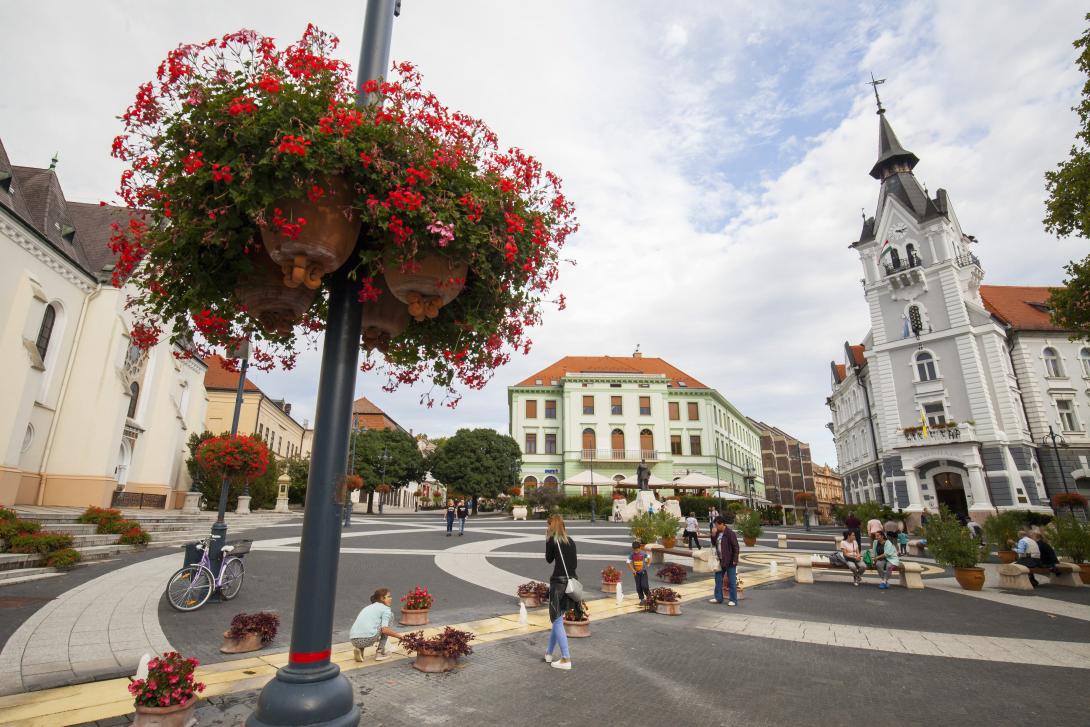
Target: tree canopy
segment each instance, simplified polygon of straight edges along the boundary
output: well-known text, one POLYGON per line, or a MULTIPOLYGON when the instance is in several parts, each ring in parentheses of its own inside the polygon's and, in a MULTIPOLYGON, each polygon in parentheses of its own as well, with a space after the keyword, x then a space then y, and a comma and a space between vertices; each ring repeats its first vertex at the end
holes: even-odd
POLYGON ((375 429, 354 434, 350 440, 350 457, 354 457, 354 471, 363 478, 364 489, 370 491, 384 482, 394 487, 399 487, 415 481, 420 481, 426 472, 424 459, 417 446, 414 438, 405 432, 397 429, 379 430, 375 429), (384 467, 384 450, 385 452, 385 471, 384 467))
MULTIPOLYGON (((1060 237, 1075 235, 1090 239, 1090 27, 1072 44, 1080 52, 1075 64, 1087 78, 1084 83, 1079 104, 1073 108, 1079 116, 1079 128, 1067 159, 1059 163, 1056 169, 1046 173, 1046 187, 1049 194, 1044 221, 1046 230, 1060 237)), ((1067 274, 1063 288, 1052 289, 1049 302, 1052 309, 1052 320, 1057 325, 1075 332, 1072 338, 1090 338, 1090 254, 1082 260, 1070 262, 1065 268, 1067 274)), ((1086 17, 1090 22, 1090 13, 1086 17)))
POLYGON ((461 429, 444 441, 429 458, 429 466, 432 476, 447 487, 449 491, 476 498, 496 496, 517 482, 518 468, 521 464, 521 451, 514 439, 487 428, 461 429))

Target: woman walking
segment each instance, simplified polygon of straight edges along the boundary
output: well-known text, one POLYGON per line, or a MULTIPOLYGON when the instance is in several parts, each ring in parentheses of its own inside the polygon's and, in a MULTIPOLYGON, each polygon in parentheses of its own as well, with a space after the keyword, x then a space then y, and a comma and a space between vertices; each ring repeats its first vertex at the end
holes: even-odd
POLYGON ((576 579, 577 557, 575 542, 568 536, 562 517, 558 515, 554 515, 549 518, 547 525, 545 556, 547 563, 554 563, 554 570, 550 579, 549 598, 549 615, 552 626, 547 651, 544 660, 551 663, 552 667, 567 670, 572 668, 567 637, 563 623, 564 614, 570 609, 575 609, 581 616, 581 604, 566 593, 569 579, 576 579), (559 645, 561 658, 554 662, 553 651, 559 645))

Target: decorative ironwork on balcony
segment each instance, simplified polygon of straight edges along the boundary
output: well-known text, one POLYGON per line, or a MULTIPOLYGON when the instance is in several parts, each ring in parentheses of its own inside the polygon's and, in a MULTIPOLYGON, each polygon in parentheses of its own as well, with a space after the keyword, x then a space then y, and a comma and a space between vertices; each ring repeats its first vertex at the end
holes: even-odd
POLYGON ((921 270, 922 264, 918 255, 914 252, 910 252, 903 261, 895 258, 891 263, 884 264, 885 275, 894 288, 906 287, 923 281, 923 276, 921 270))
POLYGON ((972 253, 967 253, 960 255, 955 259, 959 267, 965 267, 969 265, 974 265, 978 267, 981 267, 978 257, 972 253))
POLYGON ((616 449, 584 449, 580 451, 580 459, 584 461, 638 461, 642 460, 653 461, 657 461, 659 458, 656 450, 646 450, 640 449, 636 450, 616 449))

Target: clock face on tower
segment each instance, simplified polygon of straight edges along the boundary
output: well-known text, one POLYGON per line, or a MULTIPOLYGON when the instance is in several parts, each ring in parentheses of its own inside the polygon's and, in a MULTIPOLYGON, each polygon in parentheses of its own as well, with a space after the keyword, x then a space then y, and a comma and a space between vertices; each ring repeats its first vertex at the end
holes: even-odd
POLYGON ((900 243, 904 238, 906 233, 907 228, 904 224, 897 227, 894 227, 891 231, 890 238, 900 243))

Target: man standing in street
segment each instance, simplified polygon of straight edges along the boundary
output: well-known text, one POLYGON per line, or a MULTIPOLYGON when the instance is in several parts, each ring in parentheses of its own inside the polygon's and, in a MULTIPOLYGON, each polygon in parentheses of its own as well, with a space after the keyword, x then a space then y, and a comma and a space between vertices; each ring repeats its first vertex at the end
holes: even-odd
POLYGON ((459 521, 459 536, 463 536, 464 534, 465 523, 469 513, 469 509, 464 500, 459 500, 456 510, 457 517, 459 521))
POLYGON ((728 526, 726 517, 720 515, 715 518, 715 535, 713 541, 719 561, 720 569, 714 574, 715 584, 714 597, 708 602, 723 604, 723 580, 727 578, 729 595, 727 606, 737 606, 737 568, 739 552, 739 546, 736 533, 728 526))

